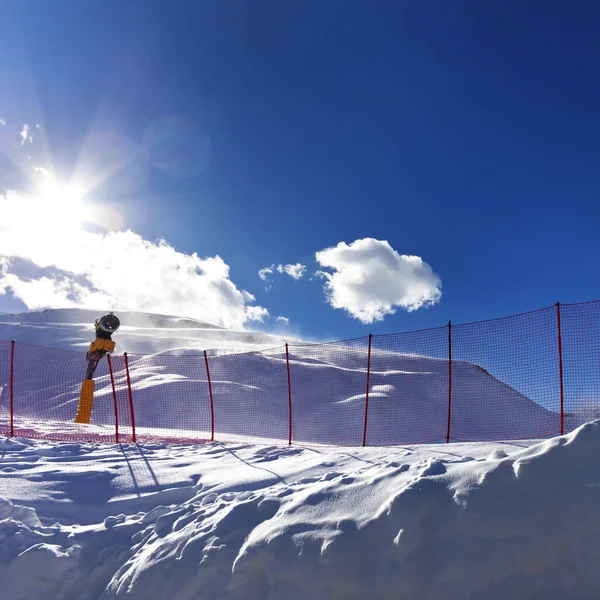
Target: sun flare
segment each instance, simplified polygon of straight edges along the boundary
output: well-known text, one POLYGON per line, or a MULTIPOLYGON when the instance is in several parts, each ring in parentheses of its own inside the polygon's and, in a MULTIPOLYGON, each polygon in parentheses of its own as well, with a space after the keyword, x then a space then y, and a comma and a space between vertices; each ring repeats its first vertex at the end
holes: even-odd
POLYGON ((89 220, 92 214, 91 207, 85 203, 86 190, 81 186, 75 183, 60 184, 53 176, 46 176, 39 184, 36 191, 33 195, 32 199, 36 206, 38 222, 43 222, 48 226, 63 231, 70 231, 81 228, 85 222, 89 220))

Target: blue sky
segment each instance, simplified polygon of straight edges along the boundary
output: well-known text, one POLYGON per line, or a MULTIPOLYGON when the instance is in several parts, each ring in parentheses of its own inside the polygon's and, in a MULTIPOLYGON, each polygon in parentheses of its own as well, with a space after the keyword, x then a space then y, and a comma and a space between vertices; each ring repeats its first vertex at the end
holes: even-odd
MULTIPOLYGON (((29 171, 15 162, 51 170, 64 179, 84 171, 101 173, 85 201, 119 212, 123 227, 149 241, 163 238, 180 253, 220 258, 228 265, 230 282, 255 296, 254 304, 268 309, 270 318, 247 325, 272 330, 277 315, 289 318, 291 330, 313 338, 339 338, 416 329, 505 315, 551 304, 600 298, 598 176, 600 8, 589 2, 370 2, 348 0, 323 2, 227 1, 95 3, 29 1, 3 3, 0 25, 0 118, 6 122, 0 164, 0 189, 31 187, 29 171), (397 254, 419 256, 441 280, 441 296, 432 306, 409 312, 401 309, 369 324, 327 303, 314 253, 367 238, 387 242, 397 254), (262 267, 301 263, 307 269, 300 280, 274 272, 269 288, 257 275, 262 267), (32 143, 11 149, 26 122, 32 132, 32 143)), ((23 310, 25 306, 8 286, 0 299, 0 311, 23 310)), ((161 294, 162 280, 132 282, 161 294)), ((12 252, 11 269, 33 257, 12 252)), ((403 276, 391 269, 389 280, 403 276)))

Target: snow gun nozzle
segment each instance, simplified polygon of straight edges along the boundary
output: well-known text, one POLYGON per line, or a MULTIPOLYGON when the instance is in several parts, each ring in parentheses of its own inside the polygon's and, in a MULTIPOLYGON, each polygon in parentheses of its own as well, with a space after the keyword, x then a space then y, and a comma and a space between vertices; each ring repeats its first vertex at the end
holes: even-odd
POLYGON ((96 329, 104 332, 110 335, 118 330, 120 326, 120 321, 118 317, 112 313, 110 313, 97 319, 96 324, 96 329))

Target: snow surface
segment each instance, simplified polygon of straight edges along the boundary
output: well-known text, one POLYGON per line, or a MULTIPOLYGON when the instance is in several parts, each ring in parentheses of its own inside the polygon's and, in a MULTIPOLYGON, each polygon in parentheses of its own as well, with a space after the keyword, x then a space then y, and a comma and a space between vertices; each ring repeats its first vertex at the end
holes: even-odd
POLYGON ((600 420, 585 425, 563 437, 542 441, 411 446, 392 448, 336 449, 212 443, 198 446, 72 444, 0 438, 0 579, 2 600, 109 599, 243 600, 476 599, 530 599, 597 598, 600 585, 598 538, 600 525, 600 420))
MULTIPOLYGON (((357 444, 361 440, 365 378, 364 343, 292 346, 295 446, 264 444, 264 436, 286 440, 288 412, 282 348, 233 356, 217 356, 233 350, 261 350, 284 342, 261 333, 232 332, 200 322, 172 317, 119 313, 125 324, 116 337, 119 351, 130 351, 138 433, 167 435, 189 426, 196 434, 206 427, 206 384, 197 351, 212 347, 217 434, 244 441, 182 446, 163 443, 124 445, 55 442, 0 437, 0 600, 164 600, 270 600, 537 599, 552 600, 597 598, 600 586, 598 538, 600 523, 600 421, 591 422, 558 439, 503 442, 436 444, 387 448, 329 448, 299 441, 357 444), (197 404, 174 406, 188 415, 182 420, 172 405, 179 398, 194 398, 197 404)), ((17 345, 15 393, 17 424, 43 436, 77 431, 72 419, 84 364, 83 353, 92 337, 93 312, 69 310, 0 316, 0 338, 51 346, 59 350, 17 345), (41 359, 51 357, 53 368, 40 370, 41 359)), ((398 441, 398 430, 438 440, 446 425, 446 360, 376 347, 373 351, 369 443, 398 441)), ((474 435, 519 435, 534 429, 544 436, 556 429, 557 417, 476 365, 453 361, 453 432, 474 435)), ((114 430, 104 403, 110 400, 105 360, 99 377, 93 427, 110 435, 114 430)), ((7 415, 0 382, 0 423, 7 415)), ((117 372, 118 394, 125 389, 121 372, 117 372)), ((7 373, 0 355, 0 379, 7 373)))

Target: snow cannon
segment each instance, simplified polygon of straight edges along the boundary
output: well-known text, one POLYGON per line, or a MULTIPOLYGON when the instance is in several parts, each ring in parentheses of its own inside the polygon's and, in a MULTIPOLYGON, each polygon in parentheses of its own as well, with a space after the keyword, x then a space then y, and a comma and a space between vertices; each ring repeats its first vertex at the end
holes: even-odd
POLYGON ((96 338, 90 345, 88 352, 86 354, 87 366, 85 379, 82 384, 77 413, 75 420, 76 423, 80 423, 89 424, 93 405, 93 399, 95 383, 93 377, 95 371, 100 361, 105 355, 114 351, 115 347, 115 343, 111 338, 112 334, 118 330, 120 326, 120 320, 112 312, 95 320, 95 330, 96 338))

